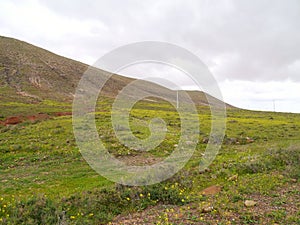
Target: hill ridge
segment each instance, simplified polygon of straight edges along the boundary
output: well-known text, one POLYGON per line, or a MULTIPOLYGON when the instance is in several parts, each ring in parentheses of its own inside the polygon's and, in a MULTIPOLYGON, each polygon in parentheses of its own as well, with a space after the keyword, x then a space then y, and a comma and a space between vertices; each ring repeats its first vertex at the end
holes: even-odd
MULTIPOLYGON (((78 61, 64 57, 26 42, 13 38, 0 36, 0 101, 13 101, 38 102, 47 99, 52 99, 62 101, 72 101, 75 91, 79 81, 84 73, 89 67, 88 65, 78 61)), ((102 95, 113 98, 117 96, 121 89, 136 79, 114 74, 106 83, 102 91, 102 95)), ((169 94, 174 91, 149 81, 142 81, 139 86, 136 86, 137 90, 146 91, 150 94, 156 91, 169 92, 169 94)), ((195 103, 201 105, 208 105, 206 97, 204 93, 200 91, 187 91, 195 103)), ((98 71, 105 73, 107 72, 97 68, 98 71)))

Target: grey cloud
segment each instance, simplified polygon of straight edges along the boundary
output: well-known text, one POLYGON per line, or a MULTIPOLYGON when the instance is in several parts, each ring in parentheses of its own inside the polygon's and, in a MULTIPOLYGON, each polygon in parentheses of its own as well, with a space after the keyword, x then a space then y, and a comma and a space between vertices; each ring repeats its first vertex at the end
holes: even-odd
MULTIPOLYGON (((134 41, 149 40, 158 40, 171 42, 182 46, 197 53, 208 64, 223 55, 233 54, 237 56, 219 63, 216 76, 219 80, 228 79, 253 80, 278 80, 289 79, 300 81, 299 71, 290 72, 289 68, 300 58, 300 2, 296 0, 282 1, 277 0, 273 1, 260 0, 252 1, 170 1, 115 1, 40 1, 46 6, 57 13, 77 19, 86 20, 98 20, 105 24, 108 29, 106 34, 102 34, 100 29, 97 36, 105 36, 106 40, 114 41, 114 47, 134 41)), ((92 45, 100 49, 108 49, 112 46, 104 46, 105 40, 100 41, 96 39, 89 44, 85 44, 87 48, 93 49, 92 45)), ((93 52, 95 58, 98 52, 93 52)))
MULTIPOLYGON (((39 0, 39 4, 60 18, 80 22, 84 21, 92 26, 87 30, 81 30, 80 26, 75 33, 61 35, 57 33, 57 40, 48 40, 47 37, 41 38, 43 34, 37 34, 38 40, 34 40, 34 35, 29 38, 34 45, 37 41, 46 47, 52 46, 50 50, 58 49, 59 53, 77 59, 84 61, 89 57, 89 62, 95 60, 109 50, 128 43, 147 40, 156 40, 170 42, 186 48, 195 53, 213 70, 219 81, 227 79, 236 80, 260 80, 264 81, 289 79, 300 82, 299 70, 300 50, 300 2, 296 0, 281 1, 277 0, 235 0, 213 1, 204 0, 200 1, 184 0, 145 1, 129 0, 95 1, 39 0)), ((8 29, 9 22, 4 22, 4 16, 0 25, 4 29, 8 29)), ((11 1, 18 7, 18 1, 11 1)), ((11 33, 17 32, 11 29, 11 33)))

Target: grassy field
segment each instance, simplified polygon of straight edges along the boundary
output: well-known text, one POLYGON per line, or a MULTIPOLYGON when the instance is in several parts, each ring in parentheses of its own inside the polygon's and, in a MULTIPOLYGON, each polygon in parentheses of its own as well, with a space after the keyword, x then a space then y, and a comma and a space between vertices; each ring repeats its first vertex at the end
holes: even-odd
MULTIPOLYGON (((215 160, 206 171, 199 173, 199 162, 206 146, 206 141, 210 131, 210 108, 199 107, 200 130, 199 141, 195 153, 184 169, 168 180, 158 184, 142 187, 131 187, 114 184, 93 171, 81 155, 74 139, 71 116, 53 117, 46 120, 32 122, 26 121, 18 125, 0 126, 0 224, 153 224, 300 224, 300 187, 299 183, 300 173, 300 114, 260 112, 232 109, 227 110, 227 126, 226 135, 220 151, 215 160), (214 193, 209 194, 201 192, 208 187, 213 187, 214 193), (244 206, 247 199, 255 202, 254 206, 244 206)), ((167 103, 143 102, 138 103, 131 112, 131 128, 137 137, 144 138, 149 135, 148 123, 150 119, 159 116, 165 120, 168 128, 166 139, 157 147, 151 151, 143 153, 129 149, 118 142, 111 125, 110 100, 106 98, 97 104, 96 123, 101 139, 112 154, 120 160, 132 165, 150 164, 159 161, 170 154, 179 140, 180 130, 180 120, 177 111, 167 103)), ((49 113, 71 111, 71 105, 52 101, 44 101, 34 105, 23 103, 0 103, 1 113, 1 120, 13 115, 30 115, 38 112, 49 113)))

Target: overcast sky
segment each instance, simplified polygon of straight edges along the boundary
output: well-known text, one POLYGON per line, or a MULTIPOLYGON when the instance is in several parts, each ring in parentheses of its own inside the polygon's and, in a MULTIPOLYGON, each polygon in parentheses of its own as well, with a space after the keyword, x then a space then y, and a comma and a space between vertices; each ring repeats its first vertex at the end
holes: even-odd
MULTIPOLYGON (((124 0, 94 1, 88 0, 82 1, 68 0, 0 0, 0 34, 26 41, 61 55, 90 64, 94 63, 99 57, 117 47, 134 42, 148 40, 163 41, 178 45, 197 55, 209 68, 217 80, 225 101, 238 107, 272 111, 275 103, 275 111, 300 112, 300 0, 235 0, 198 0, 192 1, 160 0, 128 1, 124 0)), ((127 75, 142 76, 157 76, 170 78, 186 89, 194 89, 195 85, 176 70, 163 65, 137 65, 120 72, 127 75)))

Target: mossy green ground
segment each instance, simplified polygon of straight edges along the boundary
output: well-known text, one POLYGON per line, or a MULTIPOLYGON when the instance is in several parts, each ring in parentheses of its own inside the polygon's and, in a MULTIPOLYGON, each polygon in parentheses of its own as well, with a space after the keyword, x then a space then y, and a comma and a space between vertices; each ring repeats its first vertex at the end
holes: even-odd
MULTIPOLYGON (((200 130, 199 141, 194 155, 183 170, 170 179, 160 184, 144 187, 128 187, 114 184, 93 171, 81 155, 74 139, 71 116, 58 117, 34 123, 27 122, 0 128, 0 224, 105 224, 112 220, 116 224, 126 224, 126 215, 136 212, 136 218, 144 219, 139 224, 289 224, 300 224, 299 204, 300 152, 300 114, 261 112, 233 109, 227 110, 227 122, 226 137, 219 153, 207 171, 199 173, 199 163, 206 146, 202 141, 210 135, 210 108, 199 107, 200 130), (221 192, 213 196, 203 196, 200 191, 212 185, 222 186, 221 192), (250 208, 244 207, 244 201, 248 199, 257 201, 257 205, 250 208), (208 204, 214 207, 212 211, 203 214, 203 206, 208 204), (151 212, 151 207, 157 207, 158 213, 151 212)), ((177 111, 167 103, 143 102, 138 103, 131 112, 131 127, 136 137, 143 138, 149 136, 148 121, 158 116, 165 120, 168 128, 166 139, 152 151, 145 153, 131 150, 119 143, 111 126, 110 102, 107 98, 97 104, 96 118, 99 135, 109 151, 121 160, 137 163, 135 159, 143 160, 149 158, 159 160, 172 152, 180 137, 180 120, 177 111)), ((46 101, 34 105, 22 103, 0 103, 2 117, 17 115, 30 115, 38 112, 51 113, 71 110, 71 104, 46 101)))

